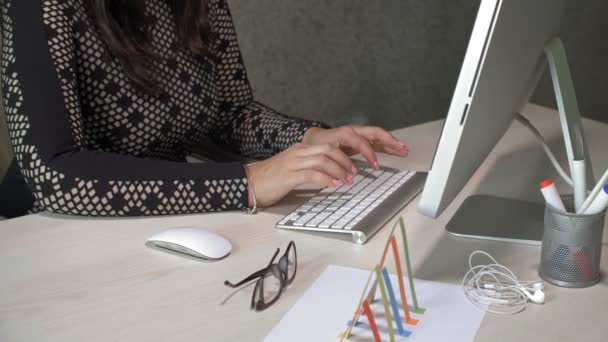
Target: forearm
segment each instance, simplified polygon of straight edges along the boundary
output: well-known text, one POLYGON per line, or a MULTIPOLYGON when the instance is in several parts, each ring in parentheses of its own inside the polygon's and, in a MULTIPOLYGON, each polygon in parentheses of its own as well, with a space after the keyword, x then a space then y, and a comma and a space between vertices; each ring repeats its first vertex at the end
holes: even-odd
POLYGON ((279 113, 257 102, 252 102, 232 115, 233 118, 217 136, 218 140, 237 151, 241 154, 248 157, 262 159, 267 158, 280 152, 292 145, 296 143, 302 142, 306 131, 312 127, 316 127, 323 126, 323 124, 307 120, 290 117, 279 113))
POLYGON ((21 167, 31 189, 44 210, 62 214, 96 216, 140 216, 186 214, 240 209, 248 205, 247 180, 243 166, 236 163, 192 164, 135 158, 88 151, 80 151, 62 155, 47 163, 37 158, 20 158, 21 167))

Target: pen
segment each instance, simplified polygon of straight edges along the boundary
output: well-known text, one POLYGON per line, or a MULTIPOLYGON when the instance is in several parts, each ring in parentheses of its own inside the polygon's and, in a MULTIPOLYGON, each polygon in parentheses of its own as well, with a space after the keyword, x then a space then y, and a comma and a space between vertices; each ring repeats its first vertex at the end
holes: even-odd
POLYGON ((560 197, 556 187, 554 183, 551 179, 547 179, 540 183, 540 189, 543 196, 547 204, 548 204, 554 208, 561 211, 565 213, 566 210, 560 197))
POLYGON ((585 159, 581 158, 578 158, 573 160, 573 168, 572 177, 574 192, 574 199, 575 211, 578 212, 584 204, 587 195, 586 192, 586 166, 585 159))
POLYGON ((606 170, 606 171, 600 179, 579 210, 577 210, 577 213, 583 213, 594 200, 597 195, 602 191, 602 187, 606 184, 608 183, 608 170, 606 170))
POLYGON ((592 279, 593 275, 593 270, 588 257, 586 253, 580 248, 574 255, 579 274, 584 280, 588 280, 592 279))
POLYGON ((583 213, 583 214, 590 215, 597 214, 605 210, 608 205, 608 184, 606 185, 605 185, 602 192, 596 196, 596 197, 593 201, 583 213))

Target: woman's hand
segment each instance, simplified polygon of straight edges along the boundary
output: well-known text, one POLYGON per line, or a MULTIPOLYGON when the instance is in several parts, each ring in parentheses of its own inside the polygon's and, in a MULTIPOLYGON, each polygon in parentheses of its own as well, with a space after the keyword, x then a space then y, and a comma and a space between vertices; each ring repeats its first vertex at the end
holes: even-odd
POLYGON ((376 151, 402 157, 406 157, 409 151, 406 145, 391 134, 385 130, 379 127, 363 126, 345 126, 333 129, 325 129, 316 127, 312 127, 307 130, 302 143, 312 145, 329 144, 337 147, 350 156, 359 153, 377 170, 379 167, 376 151))
MULTIPOLYGON (((301 143, 293 146, 269 159, 256 163, 248 165, 247 169, 249 177, 255 188, 256 199, 258 207, 268 207, 280 200, 292 190, 303 184, 312 184, 331 187, 336 187, 343 183, 352 184, 352 177, 358 172, 347 154, 334 144, 321 144, 310 145, 301 143)), ((250 183, 249 188, 249 205, 253 204, 252 192, 250 183)))

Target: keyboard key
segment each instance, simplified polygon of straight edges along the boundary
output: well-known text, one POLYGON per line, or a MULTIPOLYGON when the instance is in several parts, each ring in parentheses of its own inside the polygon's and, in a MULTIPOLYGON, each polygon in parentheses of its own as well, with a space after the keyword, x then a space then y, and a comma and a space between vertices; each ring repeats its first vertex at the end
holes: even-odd
POLYGON ((310 214, 306 214, 301 217, 295 222, 294 223, 295 226, 303 226, 310 220, 316 216, 316 213, 308 213, 310 214))
POLYGON ((295 212, 291 214, 282 219, 278 224, 282 225, 287 223, 288 222, 297 220, 300 216, 299 213, 295 212))

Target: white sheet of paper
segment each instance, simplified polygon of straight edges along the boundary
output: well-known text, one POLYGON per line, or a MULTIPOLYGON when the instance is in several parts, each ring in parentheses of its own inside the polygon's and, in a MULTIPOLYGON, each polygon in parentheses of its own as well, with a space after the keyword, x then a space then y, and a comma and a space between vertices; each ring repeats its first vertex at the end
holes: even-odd
MULTIPOLYGON (((266 337, 265 342, 304 341, 339 341, 339 334, 347 329, 347 323, 353 315, 370 271, 330 265, 266 337)), ((413 333, 407 338, 398 337, 396 341, 448 341, 453 342, 473 340, 478 330, 485 313, 467 301, 460 286, 451 284, 420 280, 416 279, 415 284, 418 304, 427 310, 423 315, 411 314, 420 321, 416 326, 404 325, 405 329, 413 333)), ((380 330, 386 330, 387 324, 384 318, 381 302, 375 302, 371 307, 380 330)), ((355 328, 353 337, 346 341, 373 341, 372 331, 365 328, 355 328)), ((396 297, 400 299, 398 284, 396 275, 390 275, 396 297)), ((405 279, 406 289, 408 293, 408 304, 412 306, 407 279, 405 279)), ((388 334, 381 334, 384 341, 388 339, 388 334)), ((365 317, 361 315, 360 322, 367 322, 365 317)), ((396 332, 398 327, 393 323, 396 332)))

